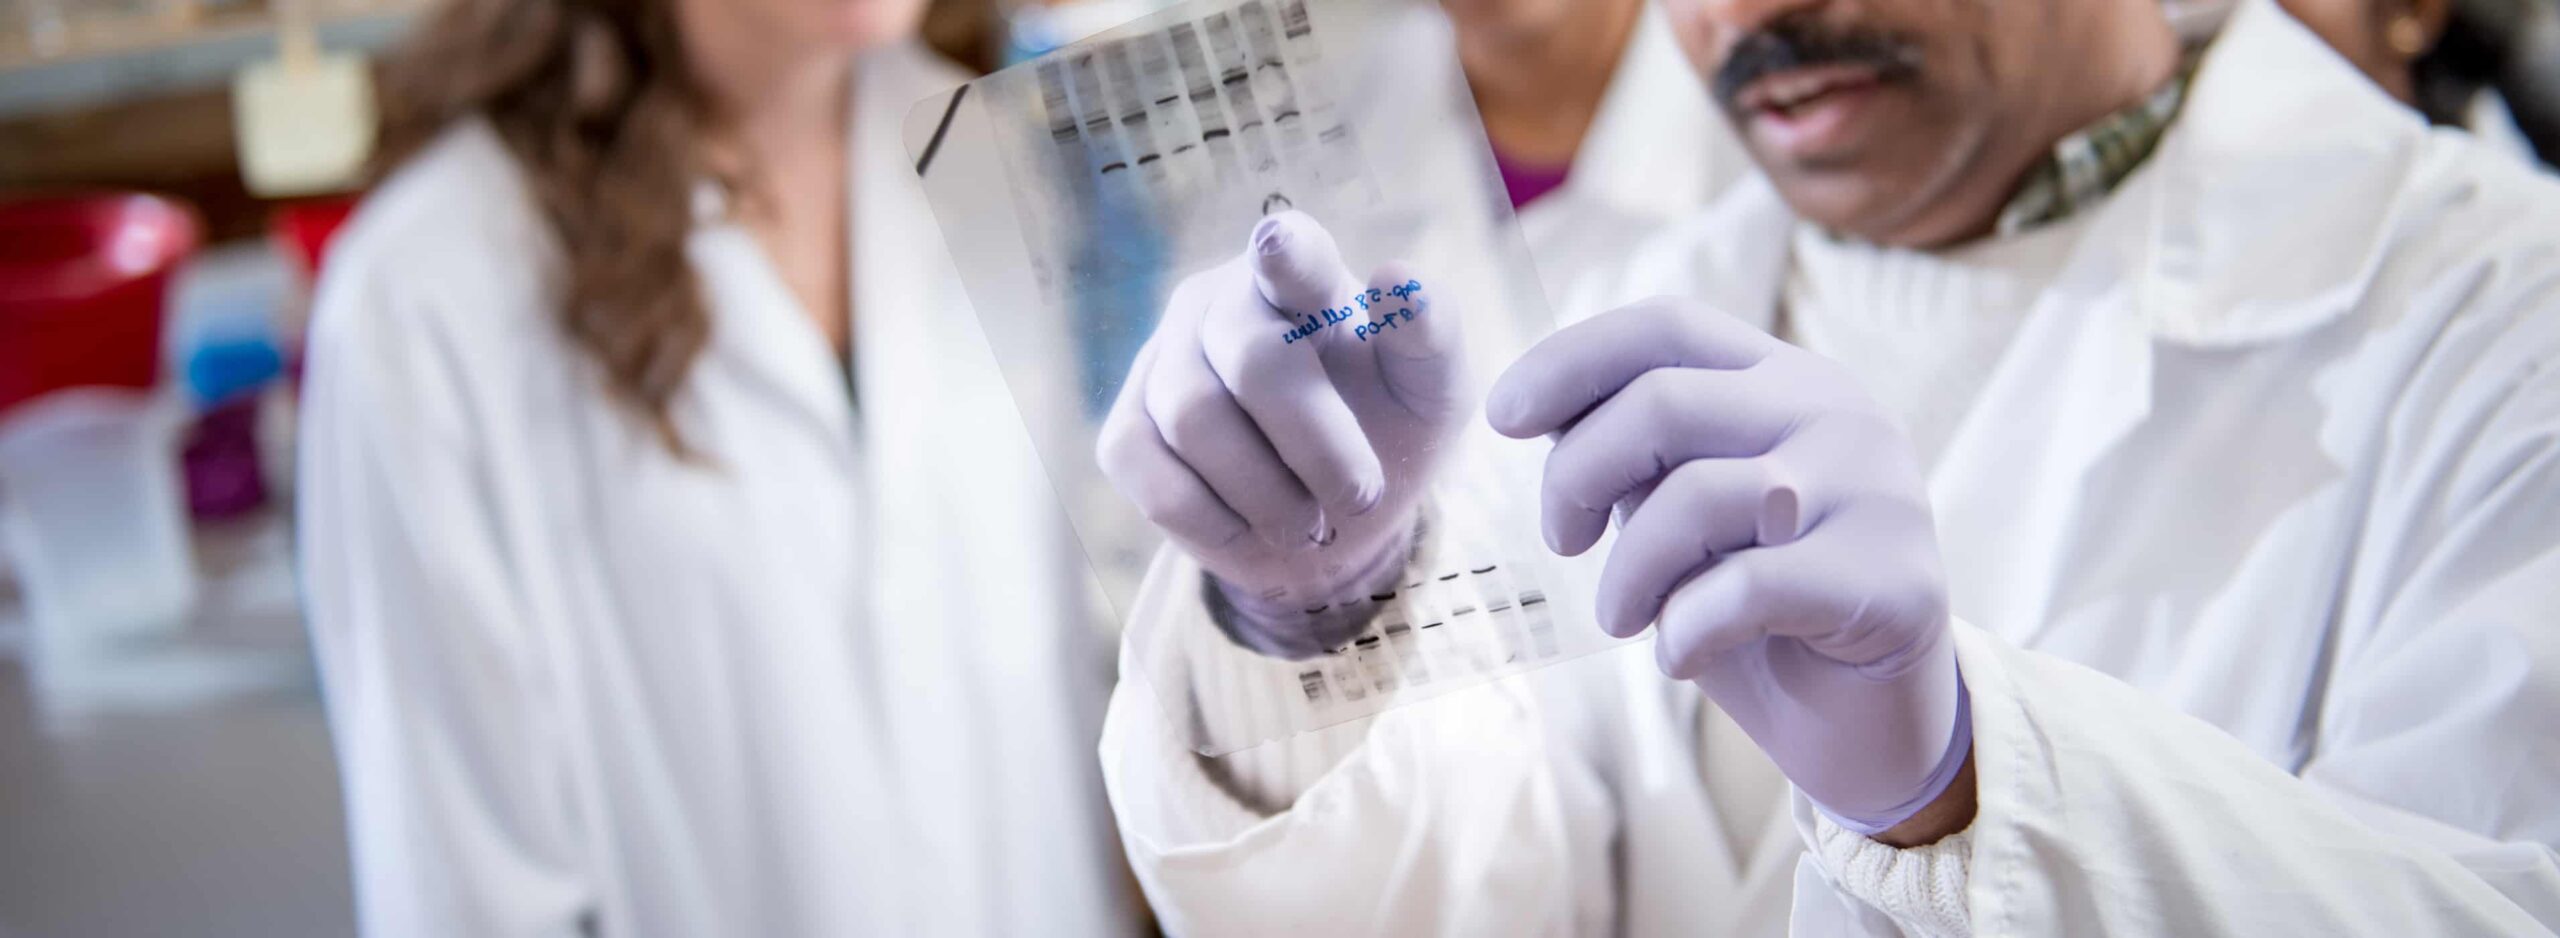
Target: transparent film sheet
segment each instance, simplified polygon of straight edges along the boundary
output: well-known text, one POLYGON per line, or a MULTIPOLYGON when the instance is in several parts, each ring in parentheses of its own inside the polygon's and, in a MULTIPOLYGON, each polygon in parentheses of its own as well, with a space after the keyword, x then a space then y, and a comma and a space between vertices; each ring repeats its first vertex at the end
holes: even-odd
POLYGON ((1544 446, 1498 438, 1480 415, 1485 385, 1554 325, 1436 5, 1365 0, 1204 0, 1186 3, 915 105, 903 135, 992 349, 1109 602, 1127 623, 1131 660, 1191 749, 1218 756, 1620 644, 1554 609, 1591 609, 1539 540, 1537 478, 1544 446), (1305 661, 1261 655, 1234 644, 1209 621, 1201 581, 1156 584, 1146 609, 1138 599, 1162 539, 1103 475, 1094 454, 1101 427, 1177 283, 1239 257, 1263 217, 1292 207, 1329 229, 1357 278, 1390 261, 1405 264, 1430 298, 1409 304, 1392 295, 1344 296, 1330 309, 1275 310, 1269 340, 1314 354, 1317 342, 1395 341, 1396 317, 1460 316, 1465 363, 1458 431, 1433 451, 1421 539, 1396 585, 1356 603, 1374 608, 1364 632, 1305 661))

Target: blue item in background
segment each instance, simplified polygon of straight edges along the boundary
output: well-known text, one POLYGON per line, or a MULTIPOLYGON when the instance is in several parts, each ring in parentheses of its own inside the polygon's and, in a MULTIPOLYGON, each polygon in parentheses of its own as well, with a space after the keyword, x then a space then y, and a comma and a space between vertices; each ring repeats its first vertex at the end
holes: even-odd
POLYGON ((260 413, 262 393, 286 375, 286 341, 279 324, 293 288, 292 272, 275 250, 263 243, 239 243, 205 251, 174 286, 169 340, 170 370, 196 420, 186 431, 182 461, 188 507, 198 520, 223 520, 248 516, 269 503, 270 490, 262 454, 260 413))
POLYGON ((1085 239, 1077 246, 1075 269, 1108 271, 1110 275, 1092 278, 1093 287, 1076 290, 1072 302, 1078 330, 1088 347, 1082 355, 1081 391, 1088 417, 1097 421, 1107 414, 1127 368, 1152 332, 1163 295, 1164 235, 1143 206, 1124 199, 1105 199, 1078 205, 1090 217, 1083 229, 1104 235, 1085 239))
POLYGON ((270 337, 258 336, 214 341, 198 347, 187 355, 183 373, 189 395, 201 408, 214 409, 243 397, 250 396, 281 376, 284 371, 284 356, 270 337))

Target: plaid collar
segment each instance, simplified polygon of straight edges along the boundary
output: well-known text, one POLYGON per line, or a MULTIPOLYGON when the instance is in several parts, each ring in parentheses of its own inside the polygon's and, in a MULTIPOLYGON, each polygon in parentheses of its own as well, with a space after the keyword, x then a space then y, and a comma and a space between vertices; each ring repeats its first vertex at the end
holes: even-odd
POLYGON ((2201 57, 2198 50, 2190 48, 2172 79, 2142 102, 2113 113, 2057 142, 2050 156, 2030 172, 2024 184, 2003 209, 1995 228, 2000 235, 2016 234, 2066 218, 2081 209, 2095 204, 2145 162, 2178 114, 2201 57))

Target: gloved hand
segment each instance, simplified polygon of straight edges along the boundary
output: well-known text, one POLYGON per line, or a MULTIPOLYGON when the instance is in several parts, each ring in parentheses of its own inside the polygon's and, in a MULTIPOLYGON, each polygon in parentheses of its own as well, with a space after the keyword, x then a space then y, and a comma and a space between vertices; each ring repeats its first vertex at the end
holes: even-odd
POLYGON ((1518 439, 1556 433, 1542 485, 1544 532, 1551 548, 1568 556, 1589 550, 1617 511, 1621 528, 1599 583, 1598 622, 1612 636, 1628 637, 1658 621, 1656 657, 1664 674, 1696 683, 1766 751, 1790 780, 1844 827, 1871 836, 1908 819, 1944 792, 1971 750, 1970 719, 1951 644, 1944 575, 1921 471, 1907 441, 1843 368, 1717 312, 1677 300, 1654 300, 1586 321, 1551 336, 1513 365, 1492 389, 1487 414, 1496 430, 1518 439))
POLYGON ((1241 257, 1179 283, 1154 333, 1140 352, 1099 436, 1098 461, 1114 486, 1209 571, 1232 614, 1220 620, 1238 642, 1266 654, 1305 659, 1350 639, 1375 607, 1357 600, 1391 586, 1406 561, 1429 479, 1462 417, 1459 329, 1452 310, 1435 308, 1423 280, 1392 264, 1364 283, 1351 276, 1332 236, 1309 216, 1293 211, 1264 218, 1241 257))

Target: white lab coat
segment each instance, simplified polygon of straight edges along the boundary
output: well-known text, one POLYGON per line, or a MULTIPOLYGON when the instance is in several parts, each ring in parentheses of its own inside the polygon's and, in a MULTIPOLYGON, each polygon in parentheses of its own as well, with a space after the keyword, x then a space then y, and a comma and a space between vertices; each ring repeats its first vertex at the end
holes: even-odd
POLYGON ((363 927, 377 935, 1105 935, 1128 929, 1089 748, 1109 667, 1047 485, 964 297, 895 131, 911 102, 967 77, 914 48, 871 54, 857 74, 850 187, 858 414, 843 371, 754 241, 706 196, 686 247, 712 311, 713 331, 674 408, 702 463, 680 462, 603 393, 597 368, 554 324, 555 246, 511 158, 485 123, 459 125, 372 196, 341 243, 320 289, 304 440, 302 541, 310 614, 344 778, 363 927))
MULTIPOLYGON (((2184 112, 2150 161, 2098 208, 2073 259, 2027 319, 1931 478, 1973 708, 1980 797, 1965 892, 1973 930, 1989 934, 2491 934, 2560 926, 2560 408, 2560 191, 2508 156, 2421 125, 2266 0, 2248 0, 2207 56, 2184 112)), ((1283 811, 1240 811, 1201 762, 1171 743, 1145 687, 1123 682, 1105 726, 1104 771, 1140 881, 1173 930, 1194 935, 1272 933, 1282 924, 1363 933, 1713 934, 1732 920, 1728 847, 1704 799, 1691 735, 1699 694, 1656 674, 1640 645, 1389 713, 1283 811)), ((1623 294, 1685 293, 1771 326, 1795 222, 1765 183, 1748 182, 1636 266, 1623 294)), ((1894 933, 1869 900, 1889 874, 1829 868, 1797 849, 1792 917, 1799 934, 1894 933)), ((1168 555, 1140 615, 1180 616, 1197 568, 1168 555)), ((1816 836, 1798 797, 1799 845, 1816 836)))

